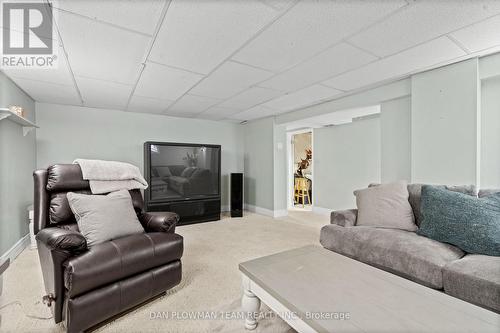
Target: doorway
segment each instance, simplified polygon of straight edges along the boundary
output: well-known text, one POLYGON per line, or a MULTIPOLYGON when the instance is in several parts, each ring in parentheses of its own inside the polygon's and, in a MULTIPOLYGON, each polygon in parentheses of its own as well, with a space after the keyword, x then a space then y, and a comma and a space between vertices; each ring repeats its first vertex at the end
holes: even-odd
POLYGON ((288 170, 289 178, 288 184, 289 190, 289 208, 300 210, 312 210, 313 200, 313 141, 313 134, 311 129, 289 133, 289 142, 290 142, 288 158, 289 162, 289 166, 288 170))

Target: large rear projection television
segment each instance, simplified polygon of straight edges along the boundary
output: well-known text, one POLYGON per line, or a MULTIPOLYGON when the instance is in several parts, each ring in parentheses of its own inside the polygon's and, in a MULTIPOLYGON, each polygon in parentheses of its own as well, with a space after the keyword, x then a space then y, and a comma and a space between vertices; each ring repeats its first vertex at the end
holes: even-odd
POLYGON ((145 193, 146 211, 172 211, 178 213, 181 218, 179 224, 184 224, 220 220, 220 209, 221 145, 153 142, 145 142, 144 147, 145 175, 149 185, 145 193))

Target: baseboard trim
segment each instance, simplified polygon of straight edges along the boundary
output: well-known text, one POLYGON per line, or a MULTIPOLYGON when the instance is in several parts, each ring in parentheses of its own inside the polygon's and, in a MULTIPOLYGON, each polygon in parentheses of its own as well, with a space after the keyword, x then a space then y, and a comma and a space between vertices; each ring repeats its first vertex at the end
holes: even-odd
POLYGON ((28 233, 19 240, 8 250, 0 257, 0 259, 10 259, 11 263, 12 263, 17 256, 26 248, 30 245, 30 237, 29 233, 28 233))
POLYGON ((249 204, 245 204, 244 206, 247 211, 253 212, 257 214, 268 216, 274 218, 286 216, 288 215, 288 211, 286 210, 272 210, 249 204))
POLYGON ((330 215, 333 210, 331 209, 315 206, 313 206, 312 209, 313 213, 326 216, 330 216, 330 215))

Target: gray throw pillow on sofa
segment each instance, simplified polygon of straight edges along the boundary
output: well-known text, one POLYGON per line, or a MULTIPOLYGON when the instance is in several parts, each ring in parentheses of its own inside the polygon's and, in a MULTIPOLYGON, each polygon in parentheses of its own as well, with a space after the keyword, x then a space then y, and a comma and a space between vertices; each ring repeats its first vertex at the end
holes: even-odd
POLYGON ((475 197, 434 186, 425 185, 422 187, 421 204, 422 222, 418 234, 442 242, 452 244, 469 253, 500 256, 500 193, 496 193, 480 198, 475 197))
POLYGON ((399 229, 410 231, 416 231, 417 229, 412 209, 408 200, 409 195, 406 181, 401 181, 393 183, 384 184, 354 191, 356 198, 356 202, 358 209, 358 213, 356 226, 366 226, 399 229))
POLYGON ((103 242, 133 234, 143 233, 144 230, 138 219, 134 209, 131 197, 129 192, 125 190, 121 190, 105 195, 90 195, 68 192, 67 196, 70 207, 75 216, 81 234, 87 239, 87 243, 89 247, 103 242))

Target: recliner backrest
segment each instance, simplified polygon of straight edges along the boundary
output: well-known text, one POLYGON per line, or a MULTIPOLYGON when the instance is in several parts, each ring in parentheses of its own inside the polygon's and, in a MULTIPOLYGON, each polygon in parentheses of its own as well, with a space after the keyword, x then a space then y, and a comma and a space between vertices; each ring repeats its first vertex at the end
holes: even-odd
MULTIPOLYGON (((66 195, 69 192, 74 192, 87 194, 91 194, 90 186, 88 181, 83 179, 82 172, 80 166, 76 164, 56 164, 51 166, 46 170, 38 170, 34 172, 35 182, 35 200, 34 204, 35 212, 35 232, 49 226, 76 223, 75 217, 70 208, 66 195)), ((139 214, 143 209, 143 199, 140 190, 132 190, 130 191, 135 211, 139 214)))

